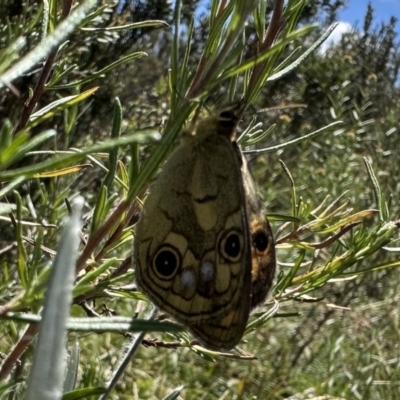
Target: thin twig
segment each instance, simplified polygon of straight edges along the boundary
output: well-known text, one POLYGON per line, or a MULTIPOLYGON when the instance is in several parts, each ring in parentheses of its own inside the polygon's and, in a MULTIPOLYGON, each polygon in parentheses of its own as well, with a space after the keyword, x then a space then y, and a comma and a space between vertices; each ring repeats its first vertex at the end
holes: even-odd
POLYGON ((85 268, 86 262, 91 256, 94 251, 99 244, 110 231, 110 229, 121 216, 127 209, 130 205, 129 201, 125 199, 121 202, 110 216, 100 228, 90 237, 77 262, 76 267, 76 273, 78 274, 81 270, 85 268))
POLYGON ((33 324, 28 326, 21 338, 14 347, 8 355, 5 360, 1 367, 0 372, 0 381, 4 381, 11 372, 13 368, 32 341, 36 335, 39 328, 38 324, 33 324))
MULTIPOLYGON (((283 10, 284 4, 284 0, 276 0, 270 23, 264 40, 261 44, 259 48, 259 53, 264 51, 271 47, 277 36, 279 32, 283 27, 285 23, 282 19, 283 10)), ((252 72, 249 83, 249 92, 258 80, 260 76, 265 65, 265 63, 260 63, 255 66, 252 72)))
MULTIPOLYGON (((48 56, 40 75, 35 87, 33 94, 30 100, 25 103, 22 114, 19 121, 14 133, 15 134, 22 130, 26 125, 32 113, 38 102, 39 102, 45 91, 45 85, 49 78, 59 49, 58 45, 48 56)), ((72 6, 73 0, 64 0, 63 10, 60 19, 60 22, 69 16, 72 6)))

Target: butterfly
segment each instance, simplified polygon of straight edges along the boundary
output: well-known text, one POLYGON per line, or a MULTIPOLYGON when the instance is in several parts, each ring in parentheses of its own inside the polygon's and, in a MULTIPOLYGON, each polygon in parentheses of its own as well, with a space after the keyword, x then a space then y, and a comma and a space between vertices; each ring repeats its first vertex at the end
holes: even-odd
POLYGON ((138 287, 160 308, 188 327, 204 347, 214 350, 229 350, 238 344, 244 333, 251 309, 264 301, 273 283, 276 267, 274 238, 264 207, 244 157, 236 141, 236 129, 241 109, 240 105, 236 104, 198 122, 182 132, 180 144, 166 162, 162 171, 148 194, 135 230, 134 245, 135 272, 138 287))

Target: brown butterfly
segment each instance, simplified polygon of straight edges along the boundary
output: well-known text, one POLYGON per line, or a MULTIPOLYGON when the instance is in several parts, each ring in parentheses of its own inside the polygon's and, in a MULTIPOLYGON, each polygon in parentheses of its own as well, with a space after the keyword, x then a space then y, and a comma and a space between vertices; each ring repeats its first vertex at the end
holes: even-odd
POLYGON ((247 163, 236 142, 236 129, 241 106, 235 105, 199 122, 194 129, 183 132, 180 146, 172 153, 146 199, 135 233, 134 253, 136 261, 136 277, 139 288, 159 307, 187 326, 194 335, 205 347, 215 350, 228 350, 237 345, 243 335, 251 309, 264 301, 273 281, 276 267, 274 239, 262 202, 248 168, 247 163))

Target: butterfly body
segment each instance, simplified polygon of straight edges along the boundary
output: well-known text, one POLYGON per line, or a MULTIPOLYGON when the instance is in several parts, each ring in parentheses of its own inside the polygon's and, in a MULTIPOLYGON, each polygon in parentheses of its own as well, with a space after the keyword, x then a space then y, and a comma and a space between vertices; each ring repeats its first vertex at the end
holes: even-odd
POLYGON ((180 145, 167 161, 161 174, 151 189, 143 208, 141 217, 136 229, 135 242, 136 273, 138 285, 151 299, 158 306, 186 325, 205 346, 212 349, 230 349, 238 343, 244 333, 251 307, 264 300, 272 281, 275 265, 272 234, 265 216, 263 205, 256 193, 256 189, 244 159, 234 139, 236 122, 234 114, 228 112, 206 119, 199 123, 194 132, 184 132, 180 145), (260 242, 264 248, 261 257, 257 258, 251 226, 263 233, 260 242), (255 279, 260 280, 266 274, 264 281, 252 295, 252 287, 256 288, 255 279), (269 249, 267 268, 262 266, 262 256, 269 249))

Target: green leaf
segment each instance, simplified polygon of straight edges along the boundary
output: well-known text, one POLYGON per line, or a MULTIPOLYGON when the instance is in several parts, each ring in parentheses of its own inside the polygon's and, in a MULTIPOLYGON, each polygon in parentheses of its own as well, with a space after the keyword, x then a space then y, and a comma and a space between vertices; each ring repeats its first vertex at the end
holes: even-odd
POLYGON ((95 145, 79 152, 75 153, 62 154, 61 152, 52 152, 57 155, 53 158, 31 166, 3 172, 0 173, 0 178, 4 180, 10 180, 24 175, 27 179, 33 177, 43 172, 51 172, 60 168, 66 168, 70 165, 80 161, 90 154, 107 151, 120 146, 124 146, 136 142, 142 142, 148 140, 155 140, 159 139, 160 135, 151 131, 152 132, 138 133, 134 135, 123 137, 114 140, 110 140, 95 145))
MULTIPOLYGON (((46 89, 53 90, 66 89, 71 88, 80 87, 97 79, 103 76, 117 67, 135 59, 140 57, 147 56, 147 53, 143 52, 136 52, 123 57, 100 70, 91 74, 91 75, 83 79, 66 84, 62 85, 55 85, 46 89)), ((99 88, 94 88, 92 90, 96 90, 99 88)))
POLYGON ((63 394, 62 399, 63 400, 72 400, 87 399, 91 397, 92 396, 96 396, 104 394, 106 391, 106 389, 101 387, 84 387, 86 388, 82 388, 71 391, 63 394))
POLYGON ((72 215, 66 223, 63 232, 54 262, 45 298, 38 338, 27 385, 26 400, 46 399, 51 400, 59 398, 62 392, 65 375, 65 361, 66 353, 65 344, 67 336, 66 326, 72 299, 72 289, 75 276, 75 266, 80 238, 81 223, 80 218, 83 205, 83 198, 77 198, 73 207, 72 215))
POLYGON ((30 136, 26 131, 19 133, 15 138, 11 145, 4 152, 2 157, 0 157, 0 169, 3 169, 9 166, 10 164, 15 163, 21 159, 29 152, 43 143, 56 135, 56 130, 48 130, 37 135, 31 139, 27 143, 27 141, 30 136))
POLYGON ((29 130, 48 119, 53 117, 60 112, 76 104, 81 102, 89 97, 95 93, 98 89, 98 87, 95 87, 79 94, 65 97, 61 99, 57 100, 31 115, 28 123, 25 129, 29 130))

